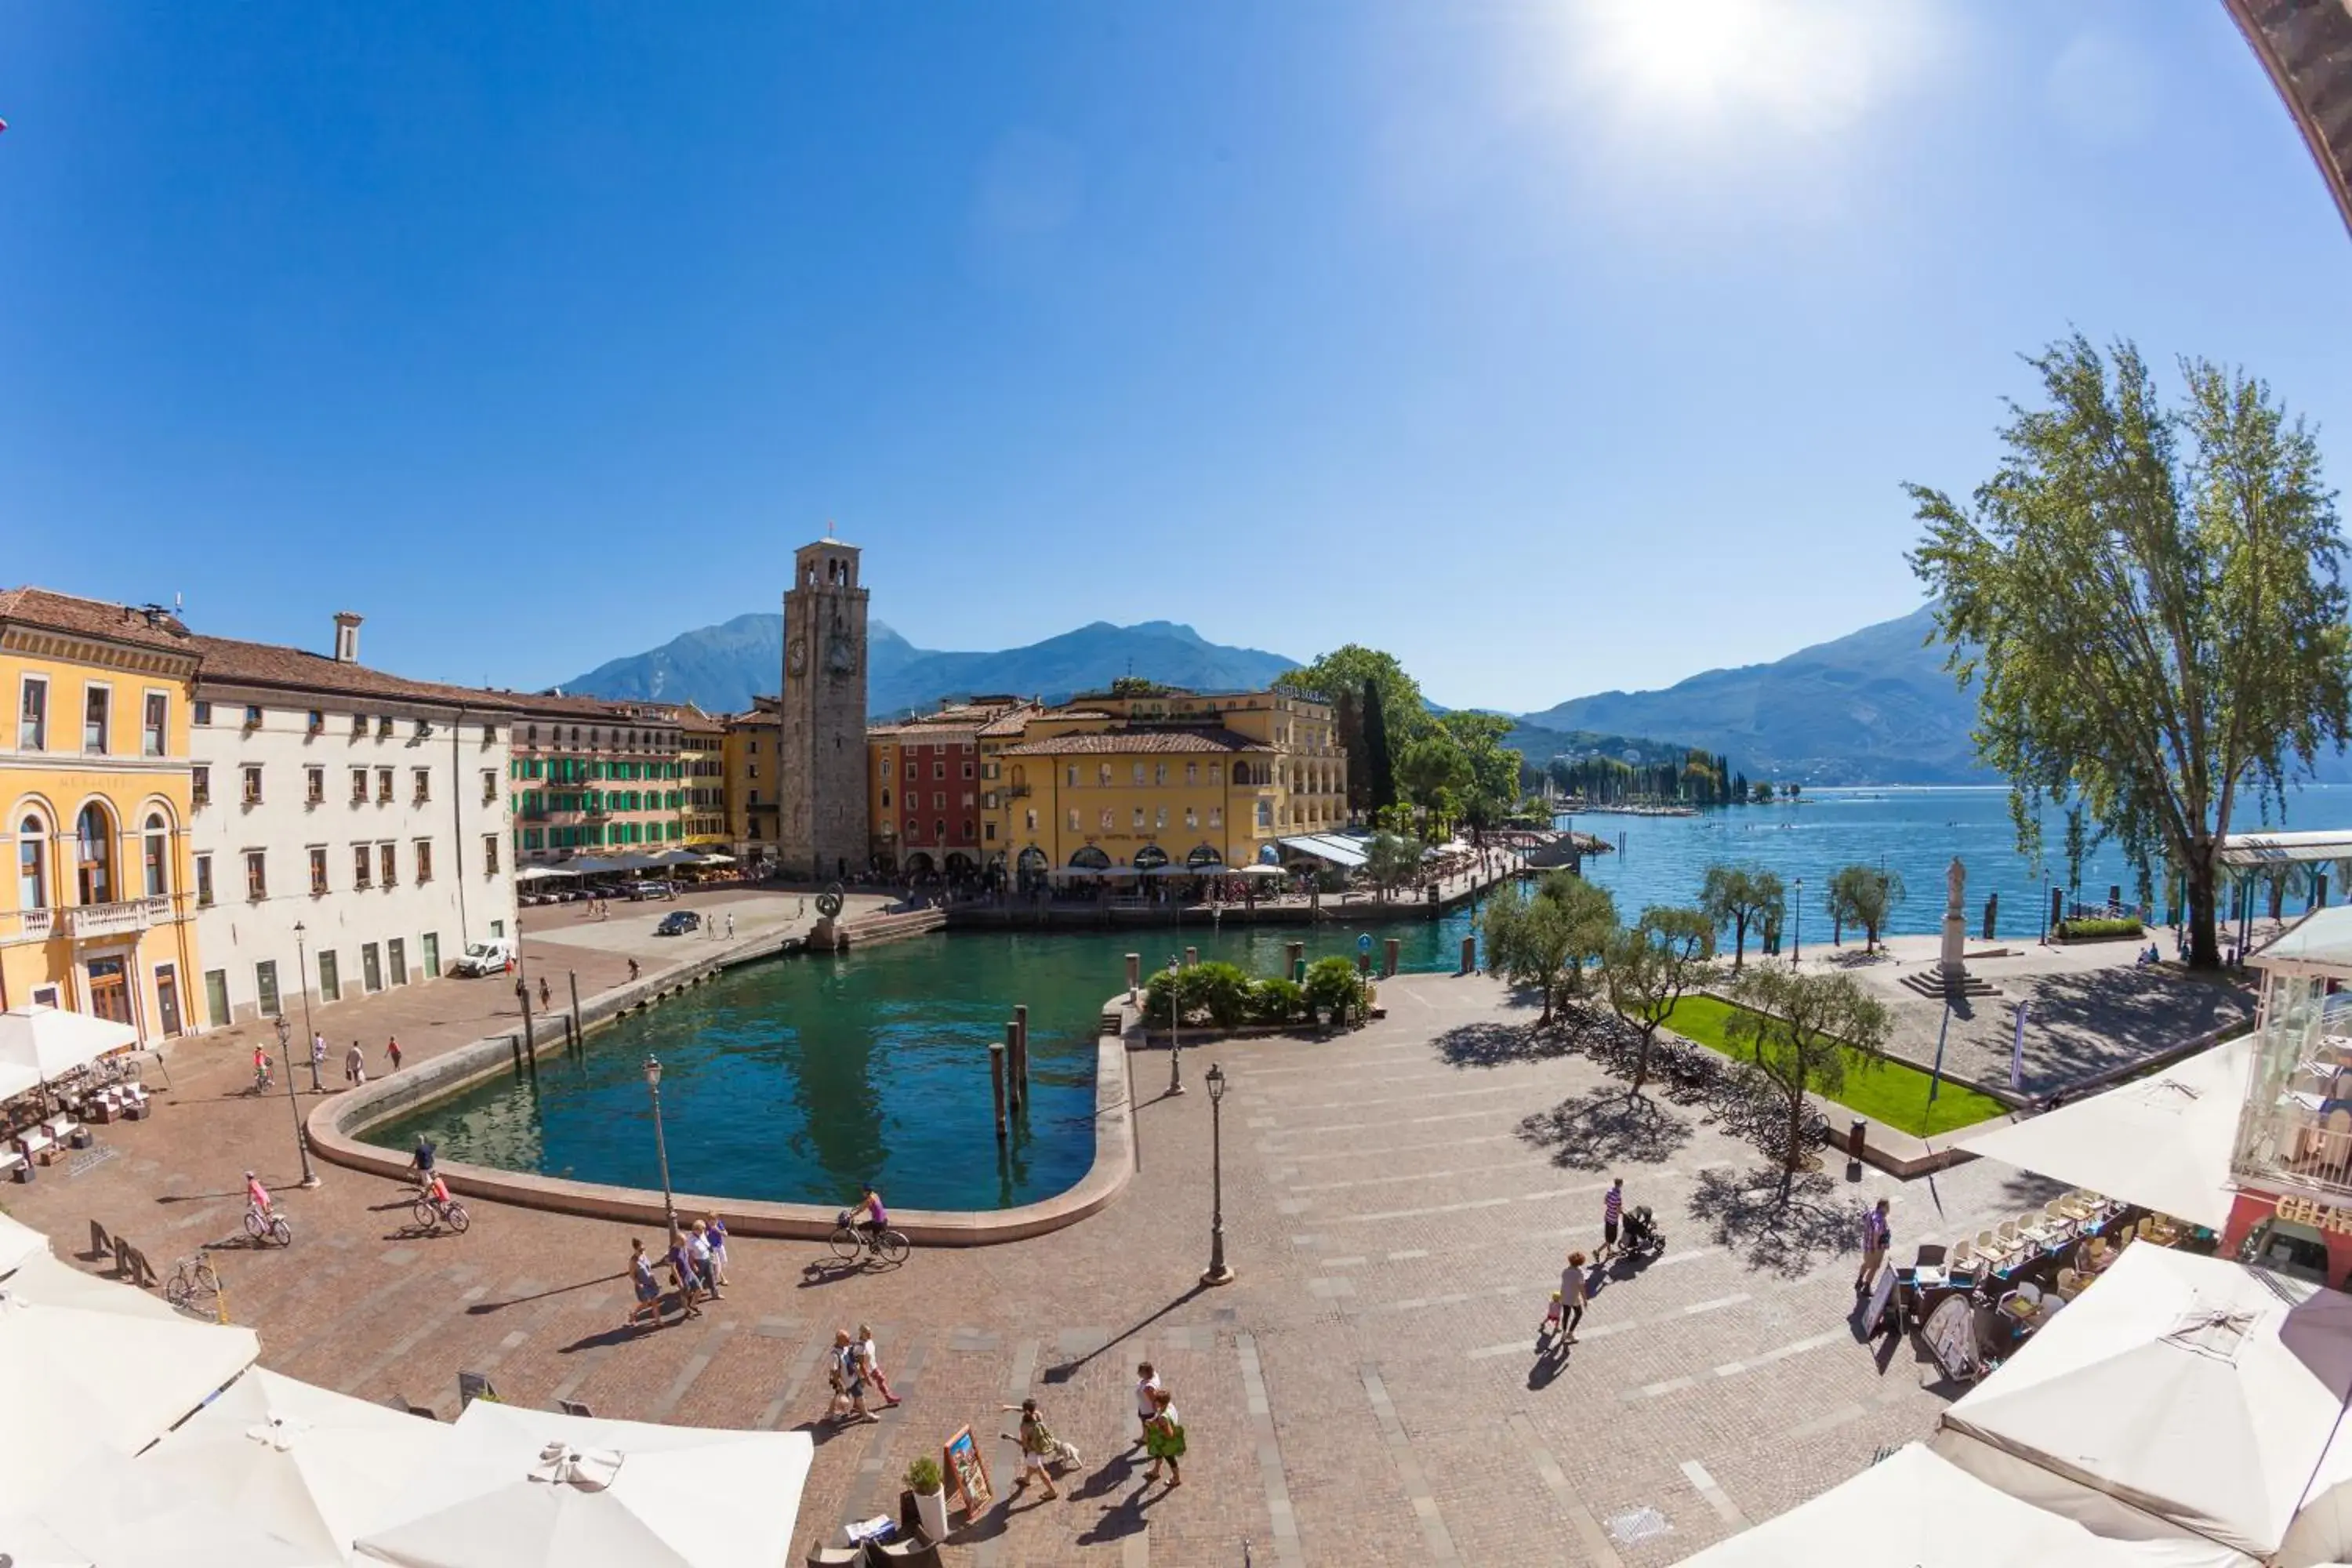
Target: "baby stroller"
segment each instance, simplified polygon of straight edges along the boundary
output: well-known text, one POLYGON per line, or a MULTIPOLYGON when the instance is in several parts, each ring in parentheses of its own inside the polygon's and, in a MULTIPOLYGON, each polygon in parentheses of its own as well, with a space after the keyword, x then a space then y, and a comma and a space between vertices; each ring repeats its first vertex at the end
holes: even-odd
POLYGON ((1637 1205, 1626 1211, 1622 1221, 1621 1242, 1622 1256, 1654 1258, 1664 1252, 1666 1242, 1665 1235, 1654 1220, 1652 1210, 1646 1205, 1637 1205))

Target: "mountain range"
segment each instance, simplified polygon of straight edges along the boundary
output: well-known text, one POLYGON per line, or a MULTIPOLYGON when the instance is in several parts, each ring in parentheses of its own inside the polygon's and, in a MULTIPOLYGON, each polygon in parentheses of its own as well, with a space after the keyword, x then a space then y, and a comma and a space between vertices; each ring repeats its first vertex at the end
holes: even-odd
MULTIPOLYGON (((1538 763, 1553 756, 1675 744, 1725 754, 1751 778, 1832 784, 1995 783, 1975 761, 1970 735, 1975 703, 1943 668, 1943 648, 1930 641, 1931 606, 1766 662, 1706 671, 1658 690, 1598 692, 1520 716, 1507 742, 1538 763)), ((869 710, 878 718, 931 707, 949 697, 1002 691, 1057 700, 1129 674, 1199 689, 1258 689, 1299 662, 1269 651, 1211 644, 1189 626, 1163 621, 1122 627, 1100 621, 1029 646, 985 653, 923 650, 877 621, 869 627, 869 710)), ((612 661, 566 684, 562 689, 614 697, 696 702, 709 711, 739 710, 780 684, 782 617, 754 613, 684 635, 652 651, 612 661)), ((2322 758, 2321 782, 2352 779, 2344 757, 2322 758)))

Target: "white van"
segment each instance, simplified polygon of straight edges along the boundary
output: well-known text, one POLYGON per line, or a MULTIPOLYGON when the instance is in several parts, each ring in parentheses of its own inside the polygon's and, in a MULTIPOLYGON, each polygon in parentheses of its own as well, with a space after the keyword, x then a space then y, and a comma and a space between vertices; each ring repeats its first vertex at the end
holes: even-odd
POLYGON ((451 973, 460 976, 479 976, 502 973, 517 957, 516 942, 511 939, 500 938, 469 944, 452 964, 451 973))

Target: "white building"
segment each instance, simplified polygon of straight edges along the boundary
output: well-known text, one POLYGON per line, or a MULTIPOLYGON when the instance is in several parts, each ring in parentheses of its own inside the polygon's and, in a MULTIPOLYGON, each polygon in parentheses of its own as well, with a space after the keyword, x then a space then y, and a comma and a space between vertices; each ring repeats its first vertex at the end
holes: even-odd
POLYGON ((436 979, 467 943, 517 931, 508 784, 515 700, 509 694, 410 681, 358 663, 359 616, 337 615, 333 655, 209 637, 192 638, 201 655, 191 736, 194 870, 205 1027, 294 1010, 306 989, 314 1004, 436 979))

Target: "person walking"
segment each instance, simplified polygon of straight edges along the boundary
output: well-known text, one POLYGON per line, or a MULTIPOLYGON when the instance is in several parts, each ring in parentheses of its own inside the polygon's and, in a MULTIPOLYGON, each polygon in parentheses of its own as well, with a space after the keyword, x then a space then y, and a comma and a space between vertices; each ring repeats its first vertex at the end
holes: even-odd
POLYGON ((1581 1252, 1570 1251, 1560 1279, 1561 1345, 1576 1343, 1576 1330, 1583 1314, 1589 1295, 1585 1257, 1581 1252))
POLYGON ((353 1040, 346 1054, 344 1068, 347 1083, 354 1087, 364 1086, 366 1079, 366 1060, 363 1049, 359 1041, 353 1040))
POLYGON ((728 1258, 727 1248, 728 1232, 722 1218, 715 1213, 707 1216, 704 1224, 709 1243, 715 1279, 719 1286, 728 1284, 728 1258))
POLYGON ((315 1032, 310 1046, 310 1064, 314 1093, 323 1092, 322 1073, 327 1054, 327 1050, 322 1032, 315 1032))
POLYGON ((1605 1259, 1616 1249, 1620 1235, 1623 1209, 1622 1177, 1613 1178, 1611 1186, 1604 1196, 1603 1208, 1604 1238, 1602 1247, 1596 1255, 1595 1261, 1605 1259))
POLYGON ((865 1374, 871 1381, 887 1406, 896 1407, 902 1402, 894 1394, 879 1364, 878 1352, 870 1325, 861 1322, 857 1331, 857 1339, 865 1374))
POLYGON ((630 982, 634 983, 638 980, 640 972, 639 961, 633 957, 627 960, 627 965, 630 982))
POLYGON ((538 992, 542 1015, 548 1010, 551 1005, 551 989, 547 979, 542 975, 538 982, 538 992))
POLYGON ((836 1330, 832 1367, 829 1374, 835 1393, 833 1414, 870 1424, 877 1422, 880 1418, 867 1408, 865 1399, 866 1386, 862 1350, 845 1328, 836 1330))
POLYGON ((395 1036, 388 1037, 387 1050, 391 1072, 395 1073, 401 1069, 403 1056, 402 1050, 395 1036))
POLYGON ((671 1233, 671 1244, 665 1258, 677 1290, 684 1318, 698 1318, 702 1314, 697 1301, 697 1278, 691 1255, 683 1234, 674 1229, 671 1233))
POLYGON ((1166 1463, 1170 1471, 1169 1489, 1181 1486, 1181 1460, 1186 1448, 1184 1428, 1170 1391, 1164 1387, 1155 1390, 1152 1395, 1155 1412, 1148 1425, 1146 1451, 1152 1460, 1144 1477, 1147 1484, 1157 1479, 1161 1463, 1166 1463))
POLYGON ((661 1289, 654 1270, 653 1260, 646 1252, 642 1239, 632 1238, 629 1268, 635 1302, 625 1320, 624 1329, 635 1327, 640 1316, 650 1312, 653 1327, 661 1327, 661 1289))
POLYGON ((1049 1500, 1060 1497, 1046 1464, 1055 1452, 1055 1439, 1044 1422, 1035 1400, 1030 1397, 1017 1405, 1001 1405, 1002 1412, 1021 1412, 1018 1432, 1001 1435, 1018 1443, 1020 1473, 1015 1490, 1025 1489, 1033 1476, 1041 1483, 1049 1500))
POLYGON ((1861 1230, 1862 1258, 1853 1287, 1856 1295, 1870 1289, 1885 1264, 1891 1243, 1891 1226, 1889 1221, 1889 1200, 1883 1197, 1864 1215, 1861 1230))
POLYGON ((715 1300, 719 1298, 715 1271, 705 1224, 698 1219, 694 1224, 687 1239, 688 1255, 698 1289, 709 1298, 715 1300))
POLYGON ((1139 1436, 1130 1447, 1148 1447, 1151 1429, 1151 1423, 1156 1412, 1155 1396, 1160 1392, 1161 1384, 1151 1363, 1144 1362, 1137 1365, 1138 1380, 1134 1387, 1135 1408, 1139 1424, 1139 1436))
POLYGON ((735 919, 733 914, 730 910, 725 917, 726 938, 731 942, 735 936, 735 919))

